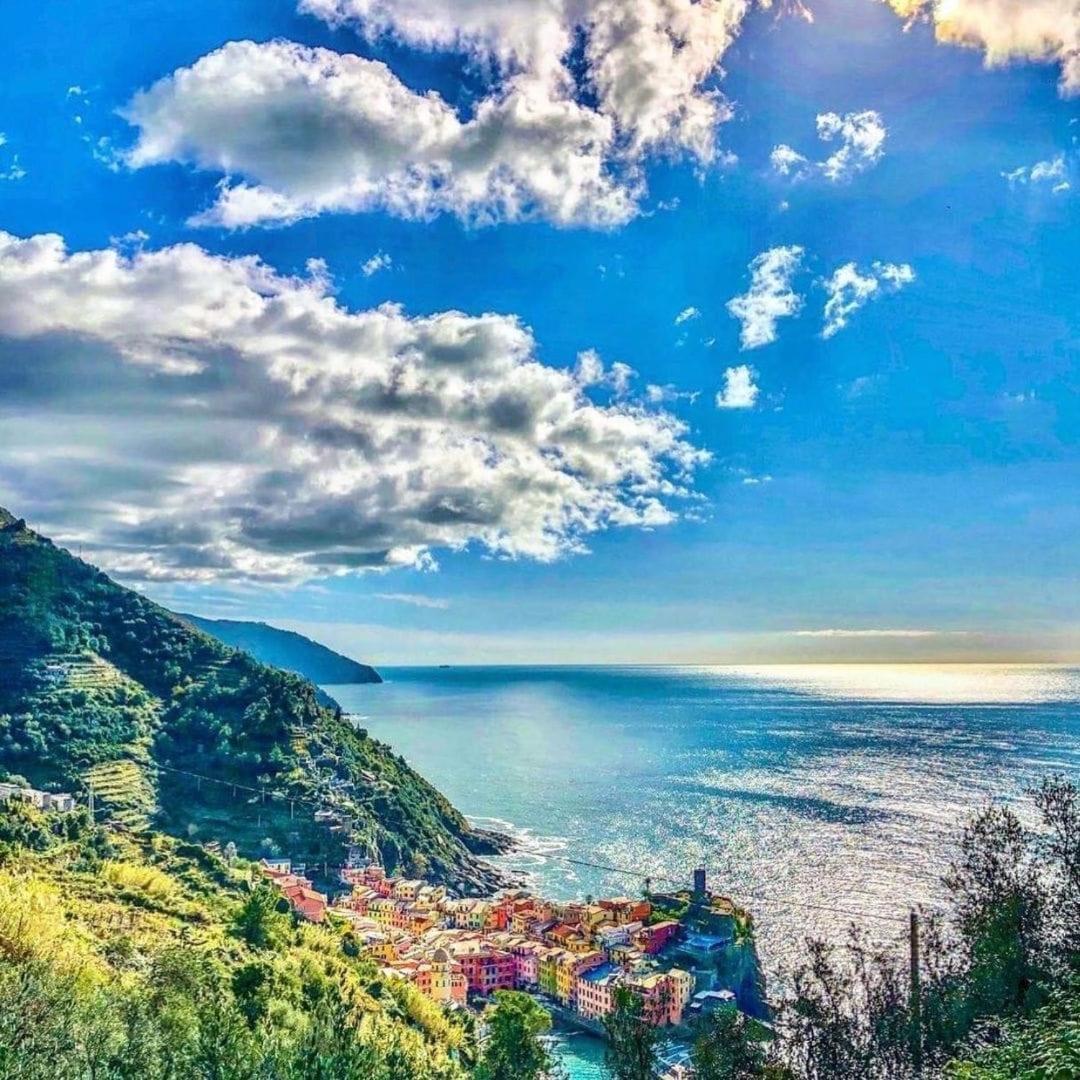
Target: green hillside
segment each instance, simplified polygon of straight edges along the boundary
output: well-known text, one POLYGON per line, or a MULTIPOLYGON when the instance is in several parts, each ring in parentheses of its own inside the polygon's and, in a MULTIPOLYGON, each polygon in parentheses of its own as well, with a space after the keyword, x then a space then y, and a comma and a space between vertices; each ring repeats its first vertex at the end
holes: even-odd
POLYGON ((404 981, 382 979, 373 963, 357 957, 355 944, 345 927, 304 925, 279 908, 278 898, 258 881, 251 864, 228 864, 199 846, 159 834, 120 831, 92 825, 85 810, 65 815, 46 814, 15 803, 0 806, 0 1076, 36 1080, 348 1080, 465 1080, 475 1043, 468 1017, 448 1015, 404 981))
POLYGON ((388 866, 426 874, 464 891, 486 890, 496 883, 497 873, 475 856, 495 851, 499 839, 472 830, 447 800, 387 747, 318 703, 315 686, 300 677, 266 666, 204 633, 38 535, 0 509, 0 771, 24 776, 36 785, 94 794, 99 804, 119 822, 137 830, 151 824, 180 837, 234 844, 247 856, 284 853, 309 863, 337 862, 351 844, 380 856, 388 866))
POLYGON ((373 667, 360 663, 298 633, 281 629, 261 622, 205 618, 183 613, 182 618, 234 648, 242 649, 262 662, 301 675, 315 684, 365 684, 382 682, 381 678, 373 667))

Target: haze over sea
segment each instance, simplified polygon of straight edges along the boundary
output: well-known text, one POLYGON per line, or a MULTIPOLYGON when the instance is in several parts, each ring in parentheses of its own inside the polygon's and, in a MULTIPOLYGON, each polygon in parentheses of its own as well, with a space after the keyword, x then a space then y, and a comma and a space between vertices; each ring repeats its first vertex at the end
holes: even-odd
MULTIPOLYGON (((529 873, 537 890, 558 897, 636 892, 643 884, 633 877, 565 862, 562 857, 629 869, 654 879, 687 880, 694 865, 709 868, 712 887, 745 902, 755 913, 763 962, 772 973, 798 960, 807 933, 839 938, 854 912, 905 918, 909 905, 936 903, 961 821, 993 796, 1024 805, 1023 789, 1049 771, 1080 773, 1080 668, 994 665, 810 665, 754 667, 480 667, 383 669, 385 684, 329 688, 358 724, 389 743, 475 820, 514 832, 523 848, 506 862, 529 873)), ((862 918, 868 930, 893 934, 888 923, 862 918)))

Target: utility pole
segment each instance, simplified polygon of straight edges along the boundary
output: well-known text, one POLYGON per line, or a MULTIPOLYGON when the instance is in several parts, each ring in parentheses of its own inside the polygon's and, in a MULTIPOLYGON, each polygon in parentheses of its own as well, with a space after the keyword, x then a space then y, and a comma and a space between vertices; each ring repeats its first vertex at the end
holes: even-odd
POLYGON ((921 988, 919 932, 919 914, 913 908, 910 912, 909 936, 910 956, 910 1028, 912 1064, 916 1076, 922 1075, 922 1053, 923 1047, 921 1013, 921 988))

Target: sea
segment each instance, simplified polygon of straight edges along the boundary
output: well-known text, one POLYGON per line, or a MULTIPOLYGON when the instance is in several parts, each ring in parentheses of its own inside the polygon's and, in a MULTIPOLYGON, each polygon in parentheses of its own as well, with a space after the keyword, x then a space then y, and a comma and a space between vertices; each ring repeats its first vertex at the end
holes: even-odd
MULTIPOLYGON (((965 819, 992 800, 1012 805, 1025 819, 1032 815, 1028 791, 1041 777, 1058 771, 1080 779, 1080 667, 1026 665, 849 665, 725 666, 402 667, 381 669, 384 684, 327 687, 358 725, 391 745, 479 825, 504 830, 518 841, 517 851, 501 861, 543 894, 559 898, 637 894, 644 888, 689 883, 694 867, 706 867, 710 886, 753 911, 761 959, 770 982, 782 983, 804 955, 808 936, 840 942, 853 924, 875 941, 900 944, 910 908, 938 908, 945 898, 943 880, 965 819)), ((586 1035, 560 1034, 560 1052, 573 1080, 603 1078, 602 1047, 586 1035)))

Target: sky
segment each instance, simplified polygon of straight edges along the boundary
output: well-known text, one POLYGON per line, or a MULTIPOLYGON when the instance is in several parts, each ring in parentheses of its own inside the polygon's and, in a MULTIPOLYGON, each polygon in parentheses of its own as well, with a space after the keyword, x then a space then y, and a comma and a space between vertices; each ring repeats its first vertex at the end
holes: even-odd
POLYGON ((931 660, 1080 660, 1080 378, 1080 17, 1072 0, 810 0, 769 5, 743 0, 174 0, 92 0, 76 5, 18 3, 4 12, 0 106, 0 505, 172 609, 286 625, 375 664, 931 660))

